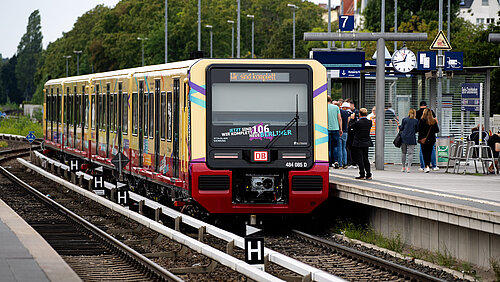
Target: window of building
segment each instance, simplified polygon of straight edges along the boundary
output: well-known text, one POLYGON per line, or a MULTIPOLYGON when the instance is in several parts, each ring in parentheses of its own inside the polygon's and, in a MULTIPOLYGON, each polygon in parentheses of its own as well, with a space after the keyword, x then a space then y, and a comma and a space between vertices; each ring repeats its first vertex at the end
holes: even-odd
POLYGON ((477 18, 476 20, 476 24, 484 24, 484 18, 477 18))
POLYGON ((482 6, 489 6, 489 0, 482 0, 482 6))

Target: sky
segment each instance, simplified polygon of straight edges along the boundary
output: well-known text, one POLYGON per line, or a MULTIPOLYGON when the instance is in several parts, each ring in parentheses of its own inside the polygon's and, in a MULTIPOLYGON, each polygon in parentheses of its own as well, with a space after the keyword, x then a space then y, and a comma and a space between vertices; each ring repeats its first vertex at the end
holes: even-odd
MULTIPOLYGON (((0 42, 0 53, 3 58, 11 58, 17 51, 17 47, 21 38, 26 31, 29 16, 36 8, 40 11, 43 41, 44 50, 50 42, 54 42, 57 38, 61 37, 63 33, 71 30, 78 17, 99 4, 111 7, 115 6, 120 0, 2 0, 0 12, 0 35, 2 39, 0 42)), ((315 3, 327 3, 329 0, 308 0, 315 3)), ((333 6, 338 5, 340 0, 331 0, 333 6)))

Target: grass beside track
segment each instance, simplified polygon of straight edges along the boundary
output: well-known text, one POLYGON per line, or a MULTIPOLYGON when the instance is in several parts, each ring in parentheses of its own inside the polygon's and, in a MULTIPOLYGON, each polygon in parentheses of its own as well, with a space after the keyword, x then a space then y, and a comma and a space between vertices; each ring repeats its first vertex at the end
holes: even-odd
POLYGON ((42 138, 43 134, 42 124, 39 122, 33 122, 29 117, 25 116, 18 116, 20 117, 4 118, 0 119, 0 133, 8 134, 12 134, 24 136, 28 135, 30 131, 34 131, 34 135, 38 138, 42 138))

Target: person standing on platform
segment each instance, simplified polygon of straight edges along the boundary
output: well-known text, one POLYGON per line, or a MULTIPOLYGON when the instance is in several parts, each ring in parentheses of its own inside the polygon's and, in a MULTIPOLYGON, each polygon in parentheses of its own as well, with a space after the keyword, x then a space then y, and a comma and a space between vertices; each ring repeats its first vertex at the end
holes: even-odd
POLYGON ((415 118, 416 116, 416 111, 413 109, 409 109, 408 117, 404 117, 399 128, 402 142, 401 146, 402 156, 402 172, 410 173, 410 168, 412 164, 414 149, 417 143, 416 140, 416 133, 418 129, 418 125, 419 121, 415 118))
POLYGON ((345 102, 350 104, 350 108, 348 110, 350 117, 347 127, 347 131, 348 133, 346 145, 347 155, 347 162, 348 168, 357 168, 356 165, 356 160, 352 155, 352 145, 353 139, 352 128, 352 124, 357 121, 359 117, 359 113, 355 107, 354 102, 349 98, 345 100, 345 102))
POLYGON ((347 130, 350 117, 348 110, 350 108, 350 104, 346 102, 344 102, 343 104, 342 102, 340 113, 341 111, 342 125, 343 132, 340 138, 340 143, 341 145, 339 157, 339 165, 344 168, 347 168, 347 148, 348 130, 347 130))
POLYGON ((368 148, 373 146, 370 136, 370 129, 372 125, 371 121, 367 119, 367 108, 361 108, 359 112, 359 120, 353 124, 353 134, 354 136, 352 146, 353 156, 357 161, 359 169, 359 176, 355 179, 364 179, 368 180, 372 179, 372 177, 369 160, 368 159, 368 148))
POLYGON ((424 170, 427 174, 430 171, 431 157, 436 140, 436 134, 440 131, 435 117, 433 117, 431 109, 425 109, 423 113, 422 117, 419 121, 418 128, 418 139, 421 146, 421 150, 423 155, 425 166, 424 170))
POLYGON ((328 116, 328 124, 329 146, 329 166, 334 166, 335 168, 339 168, 338 158, 339 154, 340 146, 340 137, 342 134, 342 120, 339 107, 333 104, 330 96, 328 96, 328 110, 327 108, 328 116))
POLYGON ((498 173, 500 173, 499 162, 499 158, 500 150, 498 151, 495 149, 500 149, 500 129, 496 134, 492 134, 487 143, 489 147, 491 147, 493 154, 494 160, 494 164, 491 164, 489 168, 488 167, 488 171, 491 175, 495 173, 495 167, 498 173))
MULTIPOLYGON (((425 109, 427 109, 427 104, 425 101, 421 101, 419 110, 416 111, 416 120, 420 120, 422 116, 425 109)), ((436 159, 436 154, 435 147, 433 147, 433 149, 431 157, 431 162, 432 170, 440 170, 437 166, 436 159)), ((420 148, 419 154, 420 166, 420 170, 423 171, 425 166, 421 145, 420 148)), ((436 117, 435 112, 431 110, 432 115, 435 119, 436 117)))

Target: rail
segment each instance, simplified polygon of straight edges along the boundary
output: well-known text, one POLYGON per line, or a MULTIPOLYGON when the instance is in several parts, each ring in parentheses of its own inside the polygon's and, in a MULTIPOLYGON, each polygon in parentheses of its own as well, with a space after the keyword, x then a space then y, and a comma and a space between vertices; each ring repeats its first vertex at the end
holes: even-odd
MULTIPOLYGON (((244 250, 244 238, 204 222, 182 213, 132 192, 129 192, 129 197, 133 200, 139 202, 144 200, 144 205, 153 209, 157 209, 161 208, 161 213, 173 219, 178 219, 183 223, 196 229, 204 228, 206 233, 229 243, 234 241, 234 245, 244 250)), ((325 281, 345 281, 340 278, 296 260, 266 247, 263 252, 268 261, 274 263, 300 275, 306 277, 310 277, 311 280, 320 282, 325 281)), ((69 184, 83 191, 87 194, 91 194, 91 198, 100 201, 107 200, 93 193, 83 189, 66 181, 62 180, 64 183, 59 182, 60 184, 72 189, 63 183, 69 184)), ((38 152, 35 152, 35 156, 49 163, 54 164, 58 162, 49 158, 38 152)), ((91 175, 81 172, 77 172, 78 176, 82 175, 87 180, 92 179, 91 175)), ((23 160, 19 160, 22 164, 31 168, 38 168, 37 167, 23 160)), ((142 216, 131 215, 130 217, 142 223, 142 216)), ((112 189, 116 185, 106 182, 104 186, 108 189, 112 189)), ((42 174, 49 178, 53 177, 51 174, 39 169, 42 174)), ((153 221, 155 229, 162 225, 153 221)), ((59 163, 62 168, 69 170, 68 166, 59 163)), ((144 223, 151 221, 148 218, 144 223)), ((112 203, 120 208, 122 206, 112 203)), ((128 209, 127 213, 131 213, 128 209)), ((227 256, 227 254, 221 253, 227 256)))
POLYGON ((8 171, 4 167, 0 166, 0 172, 10 180, 20 186, 27 190, 39 199, 71 219, 79 225, 85 228, 100 238, 105 242, 107 242, 118 251, 122 255, 126 254, 143 267, 160 277, 166 281, 175 281, 179 282, 183 280, 163 268, 145 257, 141 254, 98 228, 63 206, 47 197, 8 171))

